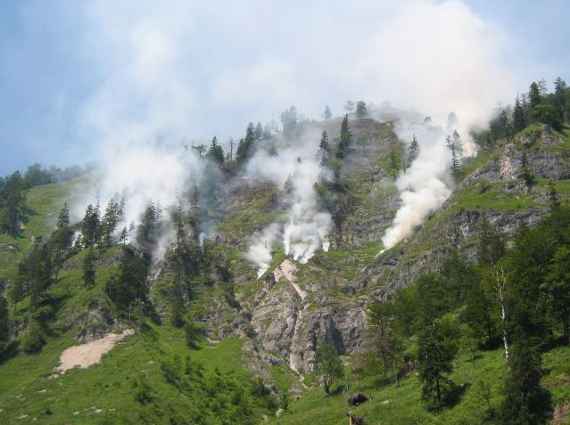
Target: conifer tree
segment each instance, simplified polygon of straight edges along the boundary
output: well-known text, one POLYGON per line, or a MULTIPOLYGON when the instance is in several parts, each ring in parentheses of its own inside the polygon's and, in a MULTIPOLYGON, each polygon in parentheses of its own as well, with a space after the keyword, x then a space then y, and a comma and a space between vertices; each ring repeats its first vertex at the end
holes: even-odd
POLYGON ((82 237, 83 243, 86 247, 90 247, 94 245, 99 241, 100 237, 100 216, 99 207, 89 204, 86 210, 84 218, 81 224, 82 237))
POLYGON ((366 118, 368 115, 368 111, 366 103, 363 101, 358 101, 356 107, 356 115, 358 119, 366 118))
POLYGON ((258 122, 255 129, 255 138, 256 140, 260 140, 264 138, 264 130, 262 125, 261 122, 258 122))
POLYGON ((559 119, 561 123, 565 122, 567 117, 568 105, 567 84, 562 78, 558 77, 553 84, 555 88, 553 98, 553 102, 558 114, 559 119))
POLYGON ((219 165, 223 165, 224 161, 224 152, 222 146, 218 144, 217 139, 215 136, 212 140, 210 147, 206 156, 211 160, 218 164, 219 165))
POLYGON ((451 155, 451 159, 450 168, 452 173, 455 178, 461 177, 462 171, 463 147, 461 139, 457 131, 454 131, 452 135, 447 137, 447 146, 450 151, 451 155))
POLYGON ((535 177, 531 170, 528 160, 528 157, 526 151, 523 151, 521 158, 521 165, 519 173, 519 178, 523 180, 528 189, 531 189, 535 182, 535 177))
POLYGON ((448 376, 453 370, 453 361, 457 352, 456 345, 440 318, 430 323, 426 323, 424 329, 420 334, 418 342, 418 361, 419 377, 422 384, 422 399, 428 403, 428 409, 437 411, 445 406, 447 396, 452 388, 452 383, 448 376))
POLYGON ((10 340, 10 321, 8 305, 6 298, 0 292, 0 358, 10 340))
POLYGON ((330 147, 326 130, 323 130, 319 146, 320 152, 321 161, 321 165, 322 165, 326 164, 329 159, 330 149, 330 147))
POLYGON ((417 158, 419 154, 419 145, 415 135, 414 135, 408 149, 407 166, 408 169, 417 158))
POLYGON ((530 107, 533 111, 542 101, 542 97, 540 88, 538 83, 536 82, 532 82, 530 86, 529 93, 529 99, 530 107))
POLYGON ((101 238, 104 246, 110 247, 113 243, 113 235, 116 230, 118 225, 122 218, 123 210, 120 204, 114 199, 110 199, 106 207, 104 215, 101 221, 101 238))
POLYGON ((96 272, 95 263, 96 257, 95 252, 93 247, 90 247, 87 251, 87 253, 84 258, 82 266, 82 269, 84 285, 89 288, 93 287, 95 284, 96 276, 96 272))
POLYGON ((515 104, 513 114, 513 124, 514 132, 516 133, 526 128, 527 124, 526 119, 526 115, 522 104, 521 103, 519 96, 516 97, 515 104))
POLYGON ((0 195, 0 231, 15 237, 20 234, 20 229, 26 218, 27 209, 25 203, 25 192, 26 186, 20 172, 16 172, 7 178, 1 188, 0 195))
POLYGON ((348 114, 346 114, 341 124, 340 137, 339 143, 337 148, 336 157, 340 160, 344 159, 347 155, 351 145, 352 141, 352 135, 349 124, 348 114))
POLYGON ((344 370, 342 362, 335 347, 329 343, 323 342, 318 345, 316 353, 315 364, 315 372, 321 379, 323 384, 324 390, 327 395, 330 395, 332 386, 336 380, 342 378, 344 375, 344 370))
POLYGON ((325 108, 323 115, 324 120, 330 120, 332 117, 332 113, 330 107, 327 105, 325 108))

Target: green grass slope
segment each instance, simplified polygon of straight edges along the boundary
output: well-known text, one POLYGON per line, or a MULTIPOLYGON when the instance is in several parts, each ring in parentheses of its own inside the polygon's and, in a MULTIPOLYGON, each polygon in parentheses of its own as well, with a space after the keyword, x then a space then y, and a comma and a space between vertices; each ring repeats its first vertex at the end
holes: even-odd
MULTIPOLYGON (((281 425, 300 425, 309 423, 313 425, 343 425, 347 423, 346 413, 350 411, 355 415, 363 416, 368 424, 413 425, 426 424, 457 425, 480 424, 498 408, 502 400, 501 395, 504 374, 506 369, 502 350, 487 352, 479 352, 473 359, 471 354, 464 354, 457 359, 451 379, 457 384, 466 386, 465 392, 456 405, 436 414, 426 410, 421 399, 421 385, 416 376, 412 375, 404 379, 399 386, 392 384, 384 385, 375 378, 358 379, 349 377, 339 383, 339 388, 349 385, 349 392, 326 397, 322 388, 313 385, 302 398, 290 403, 288 410, 282 416, 271 419, 270 424, 281 425), (349 407, 347 401, 348 395, 361 391, 372 399, 357 407, 349 407)), ((555 405, 561 406, 570 404, 570 347, 556 348, 546 354, 544 363, 547 373, 544 383, 552 393, 555 405)), ((558 423, 570 423, 569 417, 558 423)))

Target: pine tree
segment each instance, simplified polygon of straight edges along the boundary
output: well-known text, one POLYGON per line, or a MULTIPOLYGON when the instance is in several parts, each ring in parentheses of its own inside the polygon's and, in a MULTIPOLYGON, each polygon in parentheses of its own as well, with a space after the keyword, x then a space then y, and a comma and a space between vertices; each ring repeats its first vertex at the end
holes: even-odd
POLYGON ((447 136, 447 146, 450 151, 451 155, 451 159, 450 168, 453 175, 456 179, 460 177, 462 173, 462 169, 463 147, 462 142, 460 137, 457 131, 454 131, 452 136, 447 136))
POLYGON ((32 310, 36 309, 46 300, 47 290, 53 283, 53 269, 51 253, 47 244, 44 244, 40 238, 34 245, 30 254, 26 261, 26 265, 24 268, 24 272, 28 281, 30 282, 31 304, 32 310))
POLYGON ((366 103, 363 101, 358 101, 356 107, 356 114, 357 118, 362 119, 367 117, 368 116, 368 112, 366 103))
POLYGON ((542 97, 539 85, 537 82, 532 82, 530 86, 529 93, 529 99, 530 107, 533 111, 542 101, 542 97))
POLYGON ((90 247, 87 251, 87 253, 84 258, 82 266, 83 277, 84 285, 89 288, 93 287, 95 285, 96 277, 96 269, 95 264, 96 256, 93 247, 90 247))
POLYGON ((298 119, 297 110, 295 106, 291 106, 290 108, 285 111, 281 114, 281 119, 283 131, 283 135, 287 138, 293 138, 297 136, 298 119))
POLYGON ((210 147, 207 154, 206 155, 207 158, 213 161, 219 165, 223 165, 224 161, 224 152, 222 146, 217 143, 217 137, 213 137, 210 147))
POLYGON ((419 155, 419 145, 415 135, 414 135, 408 149, 407 168, 409 168, 419 155))
POLYGON ((402 164, 401 157, 401 146, 397 141, 391 144, 389 156, 389 168, 388 172, 395 180, 400 173, 401 168, 402 164))
POLYGON ((126 245, 123 249, 119 266, 119 272, 108 281, 106 285, 106 292, 110 299, 114 302, 121 312, 129 317, 132 316, 133 310, 135 305, 146 302, 148 291, 146 280, 147 274, 147 267, 146 260, 140 257, 132 247, 126 245))
POLYGON ((319 146, 320 151, 321 165, 323 165, 327 163, 329 159, 330 149, 330 147, 326 130, 323 130, 319 146))
POLYGON ((56 279, 60 268, 63 264, 67 250, 71 247, 73 240, 73 231, 70 226, 70 215, 67 203, 65 203, 58 216, 57 226, 54 233, 50 239, 51 249, 53 252, 53 259, 56 279))
POLYGON ((6 298, 0 292, 0 359, 4 351, 10 340, 10 321, 8 305, 6 298))
POLYGON ((98 206, 94 207, 92 204, 88 204, 84 218, 81 224, 82 237, 83 243, 86 247, 90 247, 94 245, 99 241, 100 237, 100 214, 98 206))
POLYGON ((519 173, 519 178, 523 180, 528 189, 531 189, 535 182, 535 177, 531 170, 528 160, 528 157, 526 151, 523 151, 521 158, 521 165, 519 173))
POLYGON ((392 303, 377 303, 371 305, 367 313, 369 327, 372 332, 373 348, 374 352, 381 359, 384 375, 396 369, 401 352, 400 342, 393 325, 396 319, 394 311, 394 307, 392 303))
POLYGON ((546 319, 546 305, 541 286, 548 258, 552 255, 552 244, 547 243, 550 237, 543 229, 530 230, 523 228, 516 237, 514 250, 509 254, 509 280, 506 298, 506 320, 507 332, 510 343, 510 352, 508 360, 508 370, 505 387, 505 395, 502 411, 503 425, 532 424, 545 424, 551 412, 551 402, 549 394, 541 385, 542 369, 542 351, 545 338, 548 334, 546 319))
POLYGON ((330 120, 332 117, 332 113, 330 107, 327 105, 325 108, 323 115, 324 120, 330 120))
POLYGON ((236 154, 236 160, 239 166, 240 165, 244 164, 253 154, 255 138, 255 129, 253 123, 250 123, 246 130, 246 137, 240 140, 236 154))
POLYGON ((349 100, 347 100, 344 106, 345 111, 348 113, 350 113, 354 111, 355 105, 353 101, 349 100))
POLYGON ((517 133, 524 129, 527 125, 525 112, 520 100, 519 96, 516 97, 515 104, 513 114, 513 124, 514 132, 517 133))
POLYGON ((323 384, 324 390, 327 395, 330 395, 332 386, 336 380, 344 376, 344 370, 342 362, 335 347, 329 343, 323 342, 318 345, 316 353, 315 364, 315 372, 321 379, 323 384))
POLYGON ((161 230, 160 221, 160 208, 154 204, 152 202, 146 209, 141 220, 141 222, 137 229, 136 240, 138 246, 141 250, 148 266, 150 265, 152 254, 158 242, 161 230))
POLYGON ((428 409, 437 411, 441 409, 445 406, 447 396, 454 385, 449 378, 449 374, 453 371, 453 361, 457 352, 457 348, 455 342, 444 325, 444 323, 439 319, 430 324, 426 323, 424 329, 420 334, 418 342, 418 364, 419 378, 422 383, 422 399, 428 403, 428 409))
POLYGON ((256 140, 260 140, 264 138, 264 130, 262 125, 261 122, 258 122, 255 129, 255 138, 256 140))
POLYGON ((339 143, 337 148, 336 157, 340 160, 344 159, 347 155, 351 145, 352 141, 352 134, 349 125, 348 114, 346 114, 341 124, 340 137, 339 143))
POLYGON ((7 178, 1 188, 0 195, 0 231, 15 237, 20 234, 21 226, 26 221, 27 211, 25 203, 25 194, 26 186, 24 180, 19 172, 16 172, 7 178))
POLYGON ((121 205, 115 200, 111 199, 108 203, 106 207, 104 215, 101 221, 100 231, 101 233, 101 238, 104 246, 110 247, 113 243, 113 235, 115 232, 120 221, 121 221, 123 213, 121 205))
POLYGON ((567 91, 567 85, 565 81, 559 77, 554 82, 555 91, 554 89, 553 103, 557 111, 560 122, 566 121, 567 115, 568 106, 567 91))
POLYGON ((550 304, 554 318, 562 325, 563 337, 566 344, 570 344, 570 269, 568 266, 570 263, 570 248, 564 245, 559 247, 548 265, 548 270, 543 288, 549 296, 550 304))

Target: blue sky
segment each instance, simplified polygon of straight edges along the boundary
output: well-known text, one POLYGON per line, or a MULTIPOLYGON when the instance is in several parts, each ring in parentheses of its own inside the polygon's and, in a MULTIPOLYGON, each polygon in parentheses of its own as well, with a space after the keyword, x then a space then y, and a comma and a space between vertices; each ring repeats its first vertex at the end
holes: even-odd
MULTIPOLYGON (((327 103, 340 113, 340 106, 347 98, 363 98, 370 101, 401 100, 415 106, 413 92, 400 99, 386 84, 398 74, 385 71, 393 62, 407 63, 418 51, 395 54, 379 38, 386 27, 407 33, 411 30, 392 23, 396 22, 417 22, 413 19, 432 19, 440 13, 466 20, 474 29, 465 35, 467 42, 481 47, 472 64, 490 75, 513 75, 505 85, 515 95, 531 78, 552 80, 557 74, 570 81, 568 2, 563 0, 527 1, 446 1, 412 0, 404 11, 390 2, 362 1, 273 2, 256 0, 238 5, 214 1, 205 4, 174 0, 163 2, 140 1, 4 0, 0 17, 0 176, 39 161, 45 164, 69 165, 97 158, 98 146, 105 141, 167 137, 173 139, 239 135, 248 121, 273 120, 291 102, 312 117, 327 103), (412 8, 428 6, 420 18, 415 17, 412 8), (488 63, 492 57, 501 62, 499 70, 488 63), (478 32, 478 19, 484 24, 483 35, 478 32), (495 38, 501 48, 492 48, 495 38), (383 75, 378 81, 371 75, 383 75)), ((438 51, 438 45, 422 45, 424 35, 431 36, 428 21, 423 34, 418 32, 417 41, 422 50, 433 49, 432 60, 453 50, 438 51)), ((412 87, 402 78, 393 84, 403 92, 412 87)), ((449 23, 450 38, 463 30, 449 23)), ((426 59, 411 63, 425 68, 426 59)), ((417 106, 431 105, 431 98, 417 106)))

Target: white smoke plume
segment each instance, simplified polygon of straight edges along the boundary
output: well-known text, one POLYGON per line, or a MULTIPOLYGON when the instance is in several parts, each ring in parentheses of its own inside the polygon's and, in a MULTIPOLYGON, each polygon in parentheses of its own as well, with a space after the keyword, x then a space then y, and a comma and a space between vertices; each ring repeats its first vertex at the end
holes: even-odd
POLYGON ((402 204, 397 212, 391 227, 386 231, 382 239, 385 250, 390 248, 410 234, 416 226, 420 225, 428 214, 439 208, 449 196, 452 190, 449 177, 450 156, 445 143, 447 135, 443 128, 429 123, 414 124, 400 122, 395 130, 401 140, 410 140, 415 136, 419 143, 420 149, 418 158, 413 162, 408 170, 398 178, 396 184, 399 190, 402 204))
POLYGON ((275 222, 264 229, 263 231, 253 235, 250 246, 246 255, 246 258, 257 266, 257 275, 259 279, 269 268, 272 258, 272 249, 275 243, 278 239, 282 230, 280 225, 275 222))
POLYGON ((329 246, 328 235, 331 228, 331 219, 330 214, 319 209, 318 201, 314 186, 320 179, 326 177, 326 171, 321 167, 318 155, 318 143, 321 135, 313 131, 305 134, 299 139, 284 145, 278 152, 278 156, 273 156, 262 150, 258 151, 247 167, 247 175, 274 183, 286 191, 286 201, 288 207, 286 223, 272 224, 262 233, 263 237, 255 237, 246 257, 257 265, 259 277, 265 272, 271 259, 271 250, 272 244, 266 242, 270 235, 273 242, 279 234, 286 255, 290 255, 297 261, 305 263, 313 256, 318 249, 328 250, 329 246))

